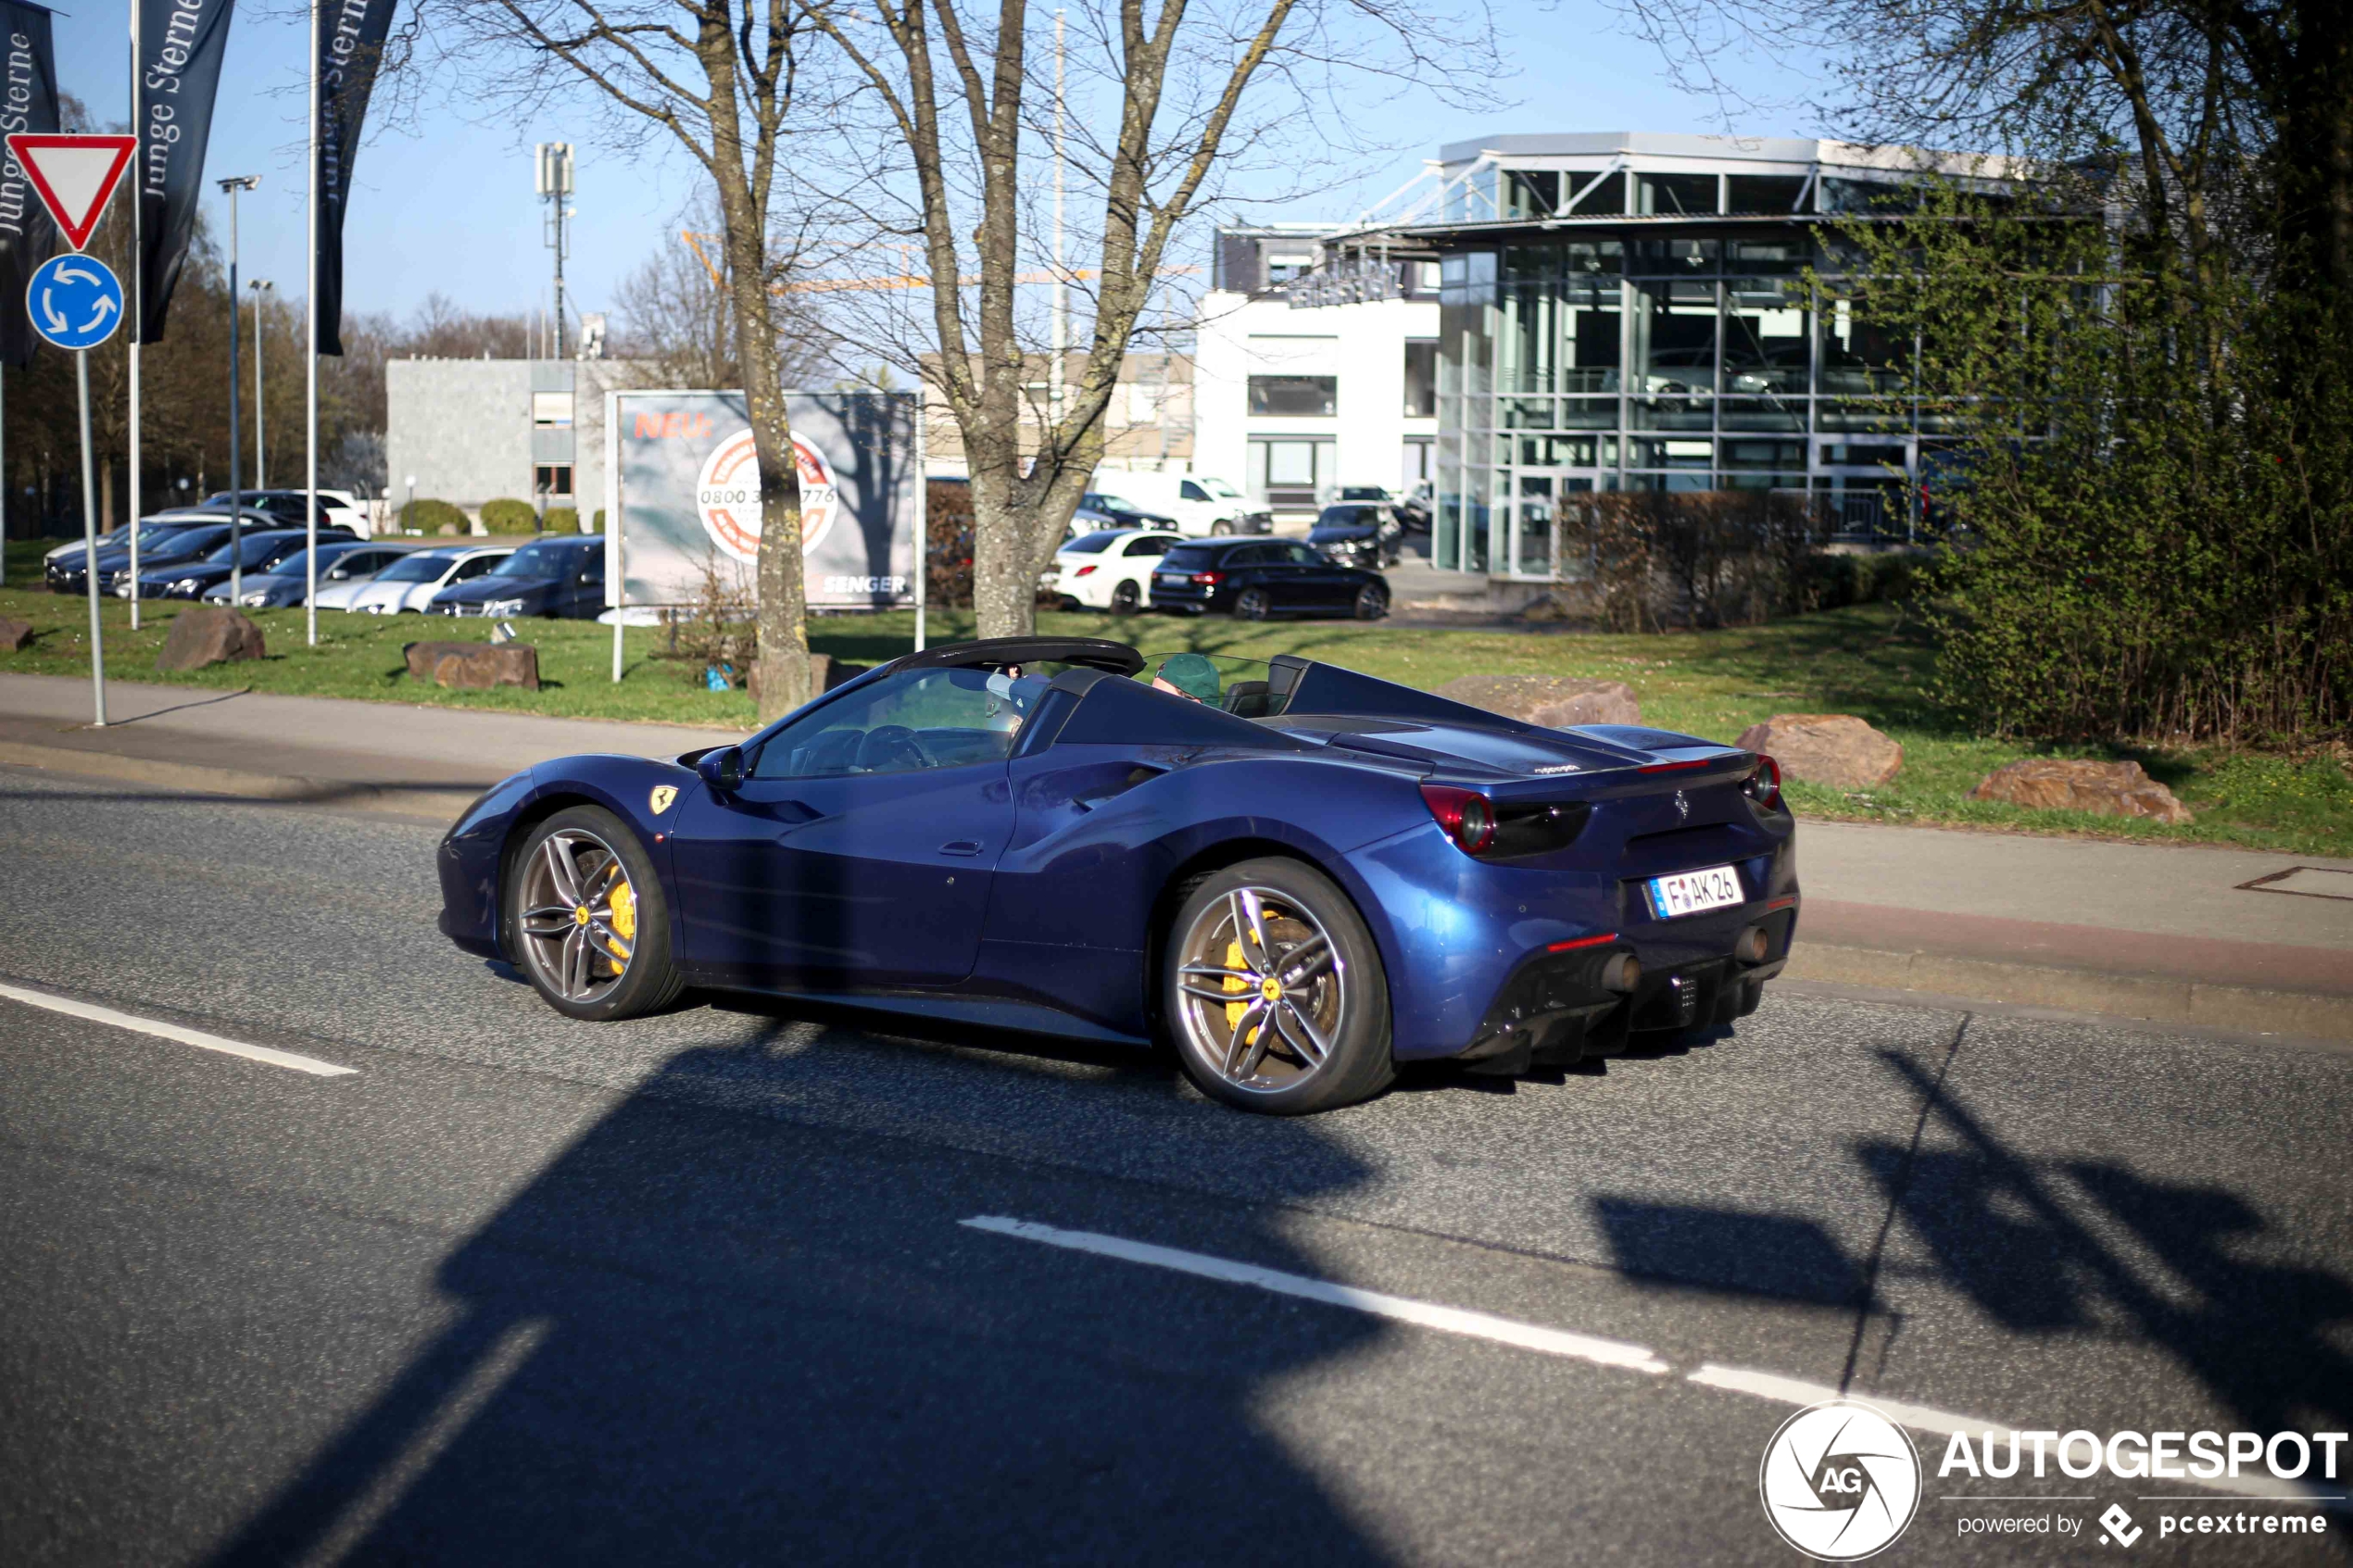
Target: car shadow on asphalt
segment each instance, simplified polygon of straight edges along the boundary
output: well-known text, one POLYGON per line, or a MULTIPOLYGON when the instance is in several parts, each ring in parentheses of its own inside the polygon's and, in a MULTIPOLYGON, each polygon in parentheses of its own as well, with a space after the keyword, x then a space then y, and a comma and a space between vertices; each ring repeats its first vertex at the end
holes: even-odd
MULTIPOLYGON (((788 1048, 792 1022, 779 1017, 742 1045, 686 1050, 580 1136, 442 1261, 434 1277, 452 1318, 210 1561, 226 1566, 330 1559, 466 1563, 874 1561, 1371 1563, 1386 1555, 1254 1412, 1270 1386, 1361 1348, 1382 1328, 1356 1313, 1289 1311, 1253 1291, 973 1229, 958 1221, 997 1214, 1184 1244, 1200 1225, 1219 1252, 1302 1273, 1317 1267, 1249 1210, 1073 1178, 1056 1166, 713 1106, 711 1086, 752 1079, 765 1094, 831 1093, 842 1051, 788 1048)), ((1299 1197, 1365 1179, 1362 1165, 1312 1128, 1240 1120, 1293 1148, 1322 1143, 1299 1197)), ((1205 1107, 1132 1135, 1200 1152, 1235 1136, 1237 1118, 1205 1107)))

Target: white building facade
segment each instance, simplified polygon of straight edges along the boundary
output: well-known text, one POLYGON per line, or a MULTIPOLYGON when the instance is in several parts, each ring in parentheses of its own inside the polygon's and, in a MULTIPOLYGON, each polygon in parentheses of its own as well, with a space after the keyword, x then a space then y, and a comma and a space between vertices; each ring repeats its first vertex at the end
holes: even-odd
POLYGON ((1344 302, 1309 306, 1290 285, 1315 270, 1322 243, 1339 225, 1301 223, 1221 229, 1212 289, 1203 299, 1193 369, 1194 470, 1225 479, 1286 521, 1310 515, 1323 492, 1337 484, 1378 484, 1410 489, 1431 476, 1437 432, 1436 371, 1439 329, 1437 267, 1430 261, 1400 261, 1384 287, 1364 288, 1344 302))

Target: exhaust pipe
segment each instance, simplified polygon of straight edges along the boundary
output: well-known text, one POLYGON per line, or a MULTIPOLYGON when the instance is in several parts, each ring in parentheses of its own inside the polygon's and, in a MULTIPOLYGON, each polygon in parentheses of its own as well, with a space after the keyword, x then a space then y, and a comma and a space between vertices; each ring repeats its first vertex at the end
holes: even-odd
POLYGON ((1743 930, 1736 939, 1732 949, 1733 957, 1742 963, 1754 964, 1764 962, 1768 950, 1769 940, 1762 925, 1751 925, 1743 930))
POLYGON ((1639 960, 1633 953, 1622 952, 1611 956, 1601 972, 1601 984, 1605 989, 1621 994, 1629 994, 1639 987, 1642 971, 1639 960))

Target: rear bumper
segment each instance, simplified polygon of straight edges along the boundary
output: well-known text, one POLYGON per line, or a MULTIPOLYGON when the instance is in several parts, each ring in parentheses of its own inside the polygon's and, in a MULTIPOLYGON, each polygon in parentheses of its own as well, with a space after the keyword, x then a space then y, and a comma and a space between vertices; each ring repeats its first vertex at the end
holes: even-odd
POLYGON ((1455 1058, 1482 1073, 1516 1073, 1534 1066, 1568 1066, 1587 1057, 1618 1054, 1637 1034, 1725 1025, 1756 1009, 1765 982, 1779 974, 1786 964, 1799 907, 1792 897, 1720 911, 1715 941, 1666 944, 1631 937, 1562 953, 1540 952, 1524 960, 1496 994, 1472 1043, 1455 1058), (1629 990, 1614 989, 1604 980, 1614 958, 1629 953, 1642 964, 1641 977, 1629 990), (1740 958, 1734 947, 1752 927, 1763 932, 1763 954, 1752 960, 1740 958))

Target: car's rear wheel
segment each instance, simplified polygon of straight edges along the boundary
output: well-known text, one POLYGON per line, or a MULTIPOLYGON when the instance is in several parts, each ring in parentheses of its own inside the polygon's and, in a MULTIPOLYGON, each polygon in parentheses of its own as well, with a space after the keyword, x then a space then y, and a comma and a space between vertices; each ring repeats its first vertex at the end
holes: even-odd
POLYGON ((1233 611, 1235 618, 1252 621, 1262 621, 1267 618, 1271 609, 1271 598, 1265 588, 1252 587, 1243 590, 1236 596, 1233 611))
POLYGON ((1389 601, 1387 594, 1377 584, 1367 583, 1362 586, 1355 596, 1353 607, 1354 617, 1359 620, 1371 621, 1383 618, 1388 612, 1389 601))
POLYGON ((1117 584, 1113 591, 1110 607, 1112 613, 1118 616, 1128 616, 1137 612, 1140 605, 1140 589, 1134 581, 1124 581, 1117 584))
POLYGON ((613 814, 597 807, 576 807, 559 812, 535 828, 513 862, 505 891, 509 946, 535 988, 556 1010, 577 1019, 607 1022, 652 1012, 673 1001, 683 985, 671 956, 671 915, 651 861, 632 832, 613 814))
POLYGON ((1390 1002, 1379 952, 1353 904, 1331 880, 1299 861, 1271 858, 1243 862, 1211 875, 1194 889, 1175 918, 1164 960, 1164 1007, 1184 1072, 1203 1092, 1231 1106, 1271 1114, 1298 1114, 1336 1108, 1377 1095, 1393 1077, 1390 1002))

